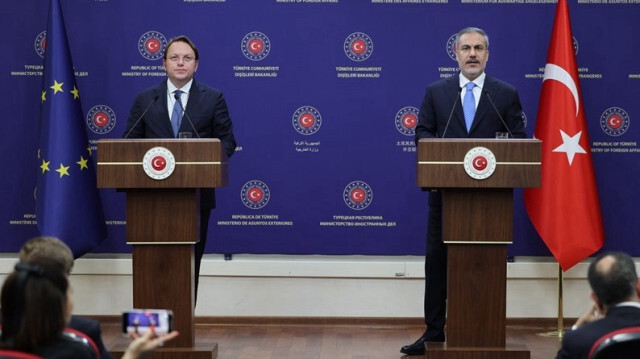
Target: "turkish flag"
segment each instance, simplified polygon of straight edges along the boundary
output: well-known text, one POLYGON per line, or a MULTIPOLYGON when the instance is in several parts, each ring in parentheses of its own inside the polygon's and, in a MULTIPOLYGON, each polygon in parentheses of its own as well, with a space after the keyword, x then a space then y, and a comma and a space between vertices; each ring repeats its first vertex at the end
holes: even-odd
POLYGON ((525 189, 525 204, 529 217, 540 236, 553 254, 564 272, 602 247, 604 240, 604 231, 590 145, 581 93, 571 30, 567 0, 558 0, 554 23, 544 75, 534 136, 542 141, 542 180, 540 188, 525 189))

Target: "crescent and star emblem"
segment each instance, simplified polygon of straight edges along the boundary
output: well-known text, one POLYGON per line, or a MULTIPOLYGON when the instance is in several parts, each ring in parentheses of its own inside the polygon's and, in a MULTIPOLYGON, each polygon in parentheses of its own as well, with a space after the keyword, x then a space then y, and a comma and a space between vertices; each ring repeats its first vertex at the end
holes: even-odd
POLYGON ((615 129, 620 127, 621 126, 623 121, 622 120, 620 116, 616 115, 613 115, 609 117, 608 122, 609 126, 615 129))
POLYGON ((250 190, 248 194, 249 195, 249 199, 255 202, 259 201, 262 197, 262 192, 261 190, 257 188, 254 188, 250 190))
POLYGON ((249 43, 249 47, 252 52, 257 53, 261 51, 263 46, 262 42, 260 40, 254 39, 249 43))
POLYGON ((473 165, 476 169, 481 170, 487 167, 487 160, 483 157, 479 156, 474 159, 473 165))
POLYGON ((155 52, 157 51, 159 47, 159 43, 158 41, 154 39, 150 39, 147 43, 147 50, 150 52, 155 52))
POLYGON ((303 114, 300 118, 300 122, 302 126, 306 127, 310 127, 314 122, 314 118, 311 114, 307 113, 305 114, 303 114))
POLYGON ((155 169, 159 170, 165 167, 166 163, 165 159, 162 157, 157 157, 152 160, 152 165, 155 169))
POLYGON ((365 196, 364 191, 363 191, 360 189, 354 189, 352 192, 351 196, 355 203, 356 202, 362 202, 365 196))
POLYGON ((580 103, 577 86, 570 74, 563 68, 559 66, 554 64, 548 63, 545 67, 543 82, 549 80, 554 80, 558 81, 566 86, 572 94, 574 98, 576 111, 576 116, 578 115, 580 103))
POLYGON ((174 155, 166 148, 158 146, 150 149, 145 154, 142 161, 142 166, 145 173, 154 180, 163 180, 171 176, 175 169, 176 163, 174 155))
POLYGON ((95 124, 99 126, 104 126, 104 124, 108 122, 108 117, 106 114, 102 113, 98 113, 95 117, 95 124))
MULTIPOLYGON (((580 103, 577 86, 570 74, 563 68, 557 65, 548 63, 545 67, 543 82, 547 80, 554 80, 558 81, 567 87, 574 97, 577 118, 580 106, 580 103)), ((570 166, 572 164, 575 154, 586 154, 586 151, 579 143, 582 131, 580 131, 572 136, 560 129, 560 133, 562 140, 562 144, 554 149, 553 152, 565 152, 570 166)))
POLYGON ((366 46, 362 40, 357 40, 353 42, 352 47, 353 51, 358 54, 362 53, 365 49, 366 46))
POLYGON ((413 128, 416 124, 417 120, 415 116, 411 114, 404 116, 402 121, 405 127, 409 128, 413 128))

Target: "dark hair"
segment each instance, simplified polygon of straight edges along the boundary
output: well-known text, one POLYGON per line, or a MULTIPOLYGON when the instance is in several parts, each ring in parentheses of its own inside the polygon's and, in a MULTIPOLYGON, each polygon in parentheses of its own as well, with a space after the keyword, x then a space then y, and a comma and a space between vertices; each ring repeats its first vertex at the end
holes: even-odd
POLYGON ((172 44, 176 42, 182 42, 186 43, 191 47, 194 52, 195 56, 195 60, 199 60, 199 54, 198 50, 196 46, 187 36, 182 35, 173 38, 168 42, 166 46, 164 51, 163 58, 165 61, 167 58, 167 51, 172 44))
POLYGON ((588 271, 588 280, 591 287, 596 296, 602 305, 609 307, 628 300, 632 297, 635 290, 638 279, 633 259, 627 254, 620 252, 607 252, 599 255, 590 265, 588 271), (607 262, 601 264, 602 260, 610 257, 613 260, 609 266, 607 262))
POLYGON ((0 346, 5 348, 29 352, 34 352, 40 347, 62 333, 66 324, 67 298, 68 281, 62 264, 49 258, 43 257, 33 257, 30 264, 22 262, 16 264, 14 272, 8 276, 2 288, 0 299, 2 318, 2 333, 0 337, 0 346))

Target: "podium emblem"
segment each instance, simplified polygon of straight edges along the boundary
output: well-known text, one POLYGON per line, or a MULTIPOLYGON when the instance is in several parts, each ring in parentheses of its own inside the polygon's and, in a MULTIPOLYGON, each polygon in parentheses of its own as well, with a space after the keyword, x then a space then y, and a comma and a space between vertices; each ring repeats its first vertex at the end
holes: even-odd
POLYGON ((472 178, 479 180, 483 180, 491 176, 495 171, 497 162, 495 156, 492 151, 484 147, 479 146, 473 148, 466 153, 463 164, 466 172, 472 178))
POLYGON ((151 178, 155 180, 163 180, 171 176, 175 169, 176 162, 173 153, 166 148, 162 147, 154 147, 146 152, 143 158, 142 164, 144 172, 151 178))

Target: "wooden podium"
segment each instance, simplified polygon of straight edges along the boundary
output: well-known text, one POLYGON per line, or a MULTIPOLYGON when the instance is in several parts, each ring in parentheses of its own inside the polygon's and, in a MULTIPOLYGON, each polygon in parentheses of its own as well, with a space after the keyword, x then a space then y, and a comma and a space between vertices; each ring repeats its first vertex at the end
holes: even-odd
MULTIPOLYGON (((227 183, 228 161, 219 139, 108 139, 98 141, 97 182, 99 188, 117 188, 126 192, 126 242, 132 245, 133 281, 133 308, 146 309, 171 309, 174 315, 174 328, 181 334, 149 357, 153 358, 209 359, 217 357, 217 343, 196 343, 194 323, 194 244, 199 241, 200 229, 200 188, 224 187, 227 183)), ((113 355, 120 357, 131 340, 123 340, 112 348, 113 355)))
POLYGON ((448 267, 446 343, 426 343, 426 357, 430 359, 446 358, 469 359, 530 359, 530 353, 524 346, 506 345, 506 269, 507 247, 513 241, 513 187, 540 187, 541 141, 533 139, 421 139, 418 144, 417 155, 417 185, 424 188, 442 190, 443 241, 448 245, 448 267))

